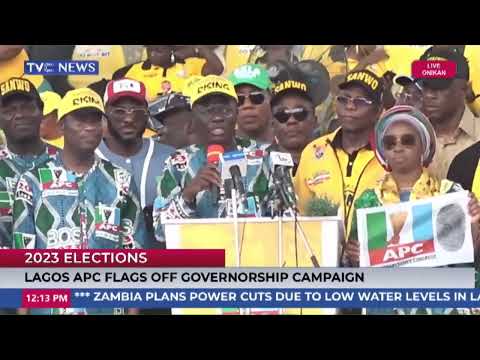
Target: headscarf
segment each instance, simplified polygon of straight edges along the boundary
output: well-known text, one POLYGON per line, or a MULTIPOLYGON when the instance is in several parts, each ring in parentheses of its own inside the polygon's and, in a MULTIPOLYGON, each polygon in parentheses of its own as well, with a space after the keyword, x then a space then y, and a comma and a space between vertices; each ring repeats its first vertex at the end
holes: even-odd
POLYGON ((376 125, 374 133, 375 139, 375 151, 377 158, 383 167, 388 171, 390 170, 385 157, 385 151, 383 141, 386 132, 392 125, 398 122, 405 122, 411 125, 417 132, 420 138, 423 151, 422 156, 422 164, 424 167, 428 167, 432 160, 436 149, 436 137, 434 129, 429 120, 421 111, 413 107, 405 105, 400 105, 393 107, 382 115, 376 125))

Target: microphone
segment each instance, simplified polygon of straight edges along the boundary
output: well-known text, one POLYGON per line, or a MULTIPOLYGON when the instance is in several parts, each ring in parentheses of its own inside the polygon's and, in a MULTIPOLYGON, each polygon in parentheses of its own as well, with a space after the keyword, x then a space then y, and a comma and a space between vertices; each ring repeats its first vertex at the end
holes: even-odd
MULTIPOLYGON (((220 156, 224 153, 224 149, 223 146, 217 144, 213 144, 208 146, 207 151, 207 160, 208 164, 213 164, 217 167, 220 161, 220 156)), ((218 186, 212 185, 211 187, 211 191, 213 202, 213 204, 217 204, 219 200, 220 195, 219 194, 219 190, 218 186)))
POLYGON ((242 175, 240 169, 238 165, 234 165, 229 168, 229 170, 233 180, 233 185, 238 194, 238 196, 243 207, 243 209, 247 210, 248 208, 248 204, 244 185, 242 181, 242 175))
POLYGON ((270 154, 270 170, 273 175, 273 181, 280 194, 279 194, 285 206, 294 210, 297 210, 297 200, 290 171, 290 170, 294 165, 292 157, 289 153, 285 153, 272 151, 270 154))
POLYGON ((239 198, 244 210, 249 210, 248 202, 244 185, 242 179, 246 175, 247 169, 247 163, 245 155, 242 151, 235 151, 233 152, 224 153, 221 157, 221 173, 222 179, 225 184, 229 183, 229 188, 233 187, 237 192, 239 198))
POLYGON ((232 176, 230 172, 230 167, 234 166, 238 166, 241 175, 245 177, 247 170, 247 165, 245 155, 242 151, 234 151, 230 152, 224 153, 220 155, 221 170, 221 174, 222 180, 232 179, 232 176))
POLYGON ((297 209, 297 196, 294 189, 292 177, 290 172, 290 168, 282 167, 278 167, 280 174, 281 178, 284 179, 283 186, 285 194, 287 198, 287 205, 296 211, 297 209))

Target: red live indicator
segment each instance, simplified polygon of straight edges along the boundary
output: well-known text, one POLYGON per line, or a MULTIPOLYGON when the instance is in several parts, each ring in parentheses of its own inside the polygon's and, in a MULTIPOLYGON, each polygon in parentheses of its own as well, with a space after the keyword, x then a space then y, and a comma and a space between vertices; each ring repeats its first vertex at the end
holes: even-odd
POLYGON ((22 308, 65 308, 71 306, 71 290, 67 289, 23 289, 22 292, 22 308))
POLYGON ((416 78, 427 79, 450 79, 455 77, 456 73, 456 63, 452 61, 444 60, 417 60, 412 63, 412 77, 418 79, 416 78))

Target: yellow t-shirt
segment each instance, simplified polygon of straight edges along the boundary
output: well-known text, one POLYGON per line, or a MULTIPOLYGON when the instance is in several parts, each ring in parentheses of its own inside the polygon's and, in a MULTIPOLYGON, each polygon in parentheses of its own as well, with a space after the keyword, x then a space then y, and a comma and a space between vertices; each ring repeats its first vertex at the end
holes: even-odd
MULTIPOLYGON (((472 85, 473 93, 476 95, 480 95, 480 45, 466 45, 464 55, 468 60, 470 71, 470 81, 472 85)), ((476 116, 480 116, 480 97, 477 97, 473 103, 469 103, 468 105, 470 109, 476 116)))
POLYGON ((302 60, 314 60, 319 62, 325 66, 331 78, 338 75, 344 75, 346 71, 346 67, 344 63, 340 62, 333 61, 330 55, 330 50, 333 45, 305 45, 302 57, 302 60))
POLYGON ((251 56, 255 49, 256 45, 228 45, 225 47, 224 58, 225 56, 224 76, 231 75, 232 71, 241 66, 251 62, 251 56))
POLYGON ((76 45, 72 56, 72 60, 78 60, 99 61, 99 75, 72 75, 68 76, 68 81, 72 87, 77 88, 87 87, 88 85, 103 79, 111 79, 113 73, 118 69, 127 65, 124 52, 121 45, 76 45))
MULTIPOLYGON (((302 60, 314 60, 318 61, 325 66, 331 78, 340 75, 345 75, 347 71, 347 68, 344 62, 334 61, 330 56, 330 50, 333 45, 305 45, 302 57, 302 60)), ((380 77, 384 75, 387 70, 386 61, 382 61, 368 66, 367 69, 373 72, 380 77)), ((358 61, 350 58, 348 60, 348 71, 353 70, 358 63, 358 61)))
POLYGON ((5 145, 6 143, 6 138, 3 130, 0 129, 0 145, 5 145))
POLYGON ((329 58, 330 60, 329 53, 332 46, 332 45, 305 45, 301 59, 302 60, 311 60, 320 61, 324 66, 326 61, 327 63, 329 58))
POLYGON ((166 70, 162 67, 152 65, 146 69, 142 68, 143 62, 132 65, 125 75, 125 77, 134 79, 144 83, 147 91, 147 100, 151 101, 163 93, 172 92, 182 92, 185 80, 190 76, 202 74, 202 69, 206 62, 206 59, 196 58, 187 58, 184 64, 178 63, 166 70))
POLYGON ((300 162, 294 180, 294 185, 298 198, 299 211, 303 215, 309 215, 308 210, 310 201, 315 198, 326 198, 338 206, 345 222, 346 235, 350 229, 354 202, 367 188, 374 187, 378 180, 382 178, 385 172, 375 156, 374 151, 368 148, 361 149, 353 161, 344 150, 334 145, 335 139, 340 129, 334 132, 323 136, 315 140, 306 146, 302 153, 300 162))
POLYGON ((156 136, 157 134, 156 132, 148 128, 146 128, 144 134, 143 133, 143 138, 150 138, 156 136))
POLYGON ((64 137, 62 136, 60 137, 55 139, 49 140, 42 139, 44 142, 48 144, 56 147, 62 149, 64 148, 64 137))
POLYGON ((414 61, 419 59, 427 49, 431 47, 431 45, 384 45, 385 50, 389 56, 386 62, 386 68, 391 71, 399 75, 411 76, 411 63, 414 61))
POLYGON ((24 70, 24 62, 29 60, 27 52, 23 49, 18 55, 13 58, 4 61, 0 61, 0 83, 8 80, 13 77, 22 77, 27 79, 33 83, 37 89, 41 86, 44 80, 43 76, 39 75, 25 75, 24 70))

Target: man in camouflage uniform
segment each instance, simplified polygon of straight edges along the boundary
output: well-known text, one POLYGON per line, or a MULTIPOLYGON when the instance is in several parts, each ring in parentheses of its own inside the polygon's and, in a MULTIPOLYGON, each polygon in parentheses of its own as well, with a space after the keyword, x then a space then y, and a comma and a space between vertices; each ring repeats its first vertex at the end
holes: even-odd
POLYGON ((231 152, 243 152, 246 158, 247 166, 246 174, 243 178, 249 206, 250 214, 260 215, 260 205, 268 190, 268 176, 263 159, 264 149, 251 140, 241 140, 235 138, 235 125, 238 112, 237 107, 237 96, 232 83, 226 79, 216 76, 207 76, 192 85, 190 90, 192 109, 197 116, 190 124, 201 141, 199 145, 192 145, 178 150, 166 161, 163 175, 158 180, 158 196, 154 204, 154 217, 157 240, 164 241, 164 230, 161 224, 161 219, 180 218, 178 219, 228 217, 232 212, 228 205, 232 203, 228 198, 229 193, 228 189, 224 189, 220 174, 216 165, 207 163, 207 149, 209 145, 216 144, 221 145, 226 153, 231 152), (214 200, 211 190, 214 185, 220 189, 220 198, 218 202, 214 200))
POLYGON ((17 184, 13 207, 14 231, 14 247, 35 249, 42 248, 94 248, 98 249, 147 247, 145 225, 131 175, 125 170, 95 156, 94 151, 100 142, 102 135, 102 118, 104 111, 102 99, 92 90, 84 88, 68 92, 59 105, 58 116, 65 141, 64 150, 59 152, 56 158, 23 174, 17 184))
POLYGON ((13 198, 17 182, 21 174, 55 157, 58 149, 44 143, 40 137, 40 127, 42 119, 43 104, 35 87, 29 80, 20 78, 11 78, 0 85, 0 125, 6 136, 9 146, 3 146, 0 150, 0 248, 12 248, 12 220, 13 198))

